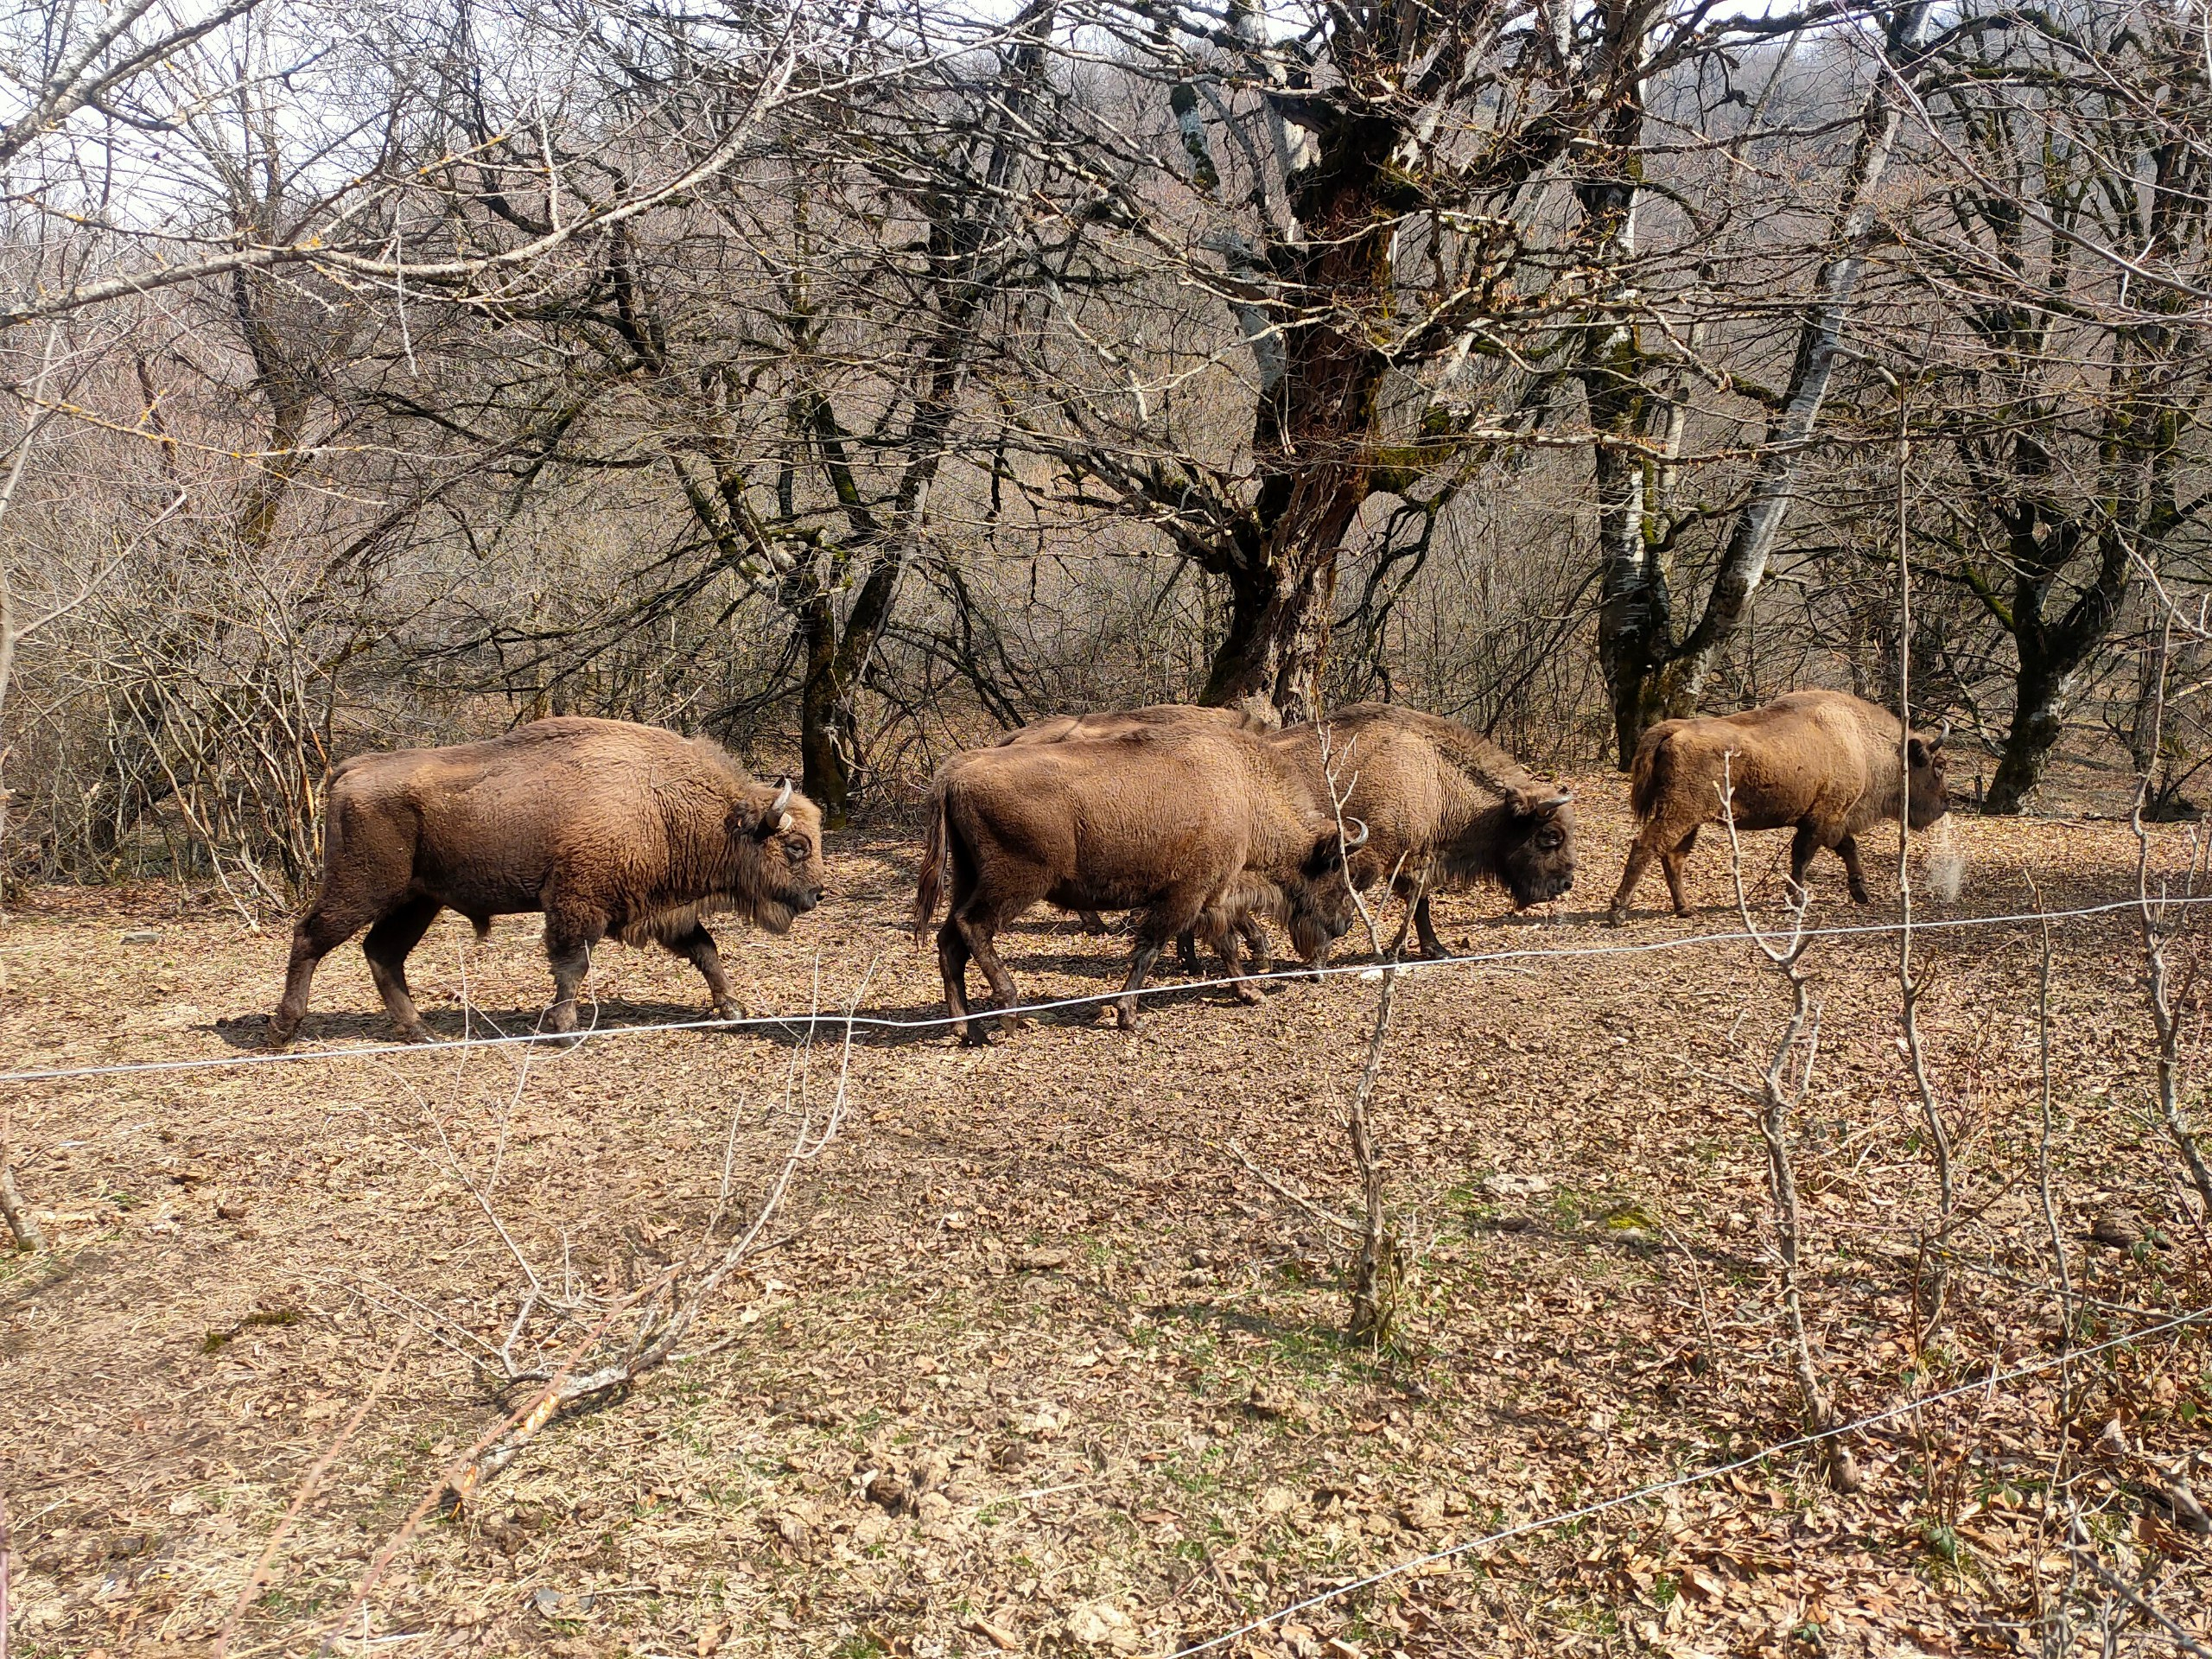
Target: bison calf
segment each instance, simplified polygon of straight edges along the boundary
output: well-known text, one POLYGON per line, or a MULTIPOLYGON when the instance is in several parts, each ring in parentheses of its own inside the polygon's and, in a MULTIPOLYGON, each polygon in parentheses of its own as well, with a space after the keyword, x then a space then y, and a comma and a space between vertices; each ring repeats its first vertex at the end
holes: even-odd
MULTIPOLYGON (((980 965, 1003 1010, 1016 1005, 1015 988, 994 944, 999 928, 1040 900, 1069 909, 1138 910, 1131 966, 1117 1014, 1124 1030, 1135 1027, 1136 995, 1163 946, 1182 931, 1202 931, 1237 975, 1236 918, 1260 909, 1287 923, 1300 948, 1316 951, 1346 931, 1352 916, 1340 836, 1311 728, 1270 737, 1224 728, 1189 726, 1075 743, 1043 743, 969 752, 947 765, 933 786, 914 915, 917 941, 925 937, 942 893, 949 907, 937 939, 946 1002, 955 1033, 971 1041, 965 982, 969 962, 980 965)), ((1020 1016, 1005 1014, 1001 1024, 1016 1029, 1020 1016)))
POLYGON ((1805 871, 1816 849, 1834 849, 1845 865, 1853 900, 1869 902, 1855 836, 1878 823, 1905 816, 1915 830, 1932 825, 1948 810, 1942 746, 1948 729, 1932 738, 1914 733, 1905 742, 1910 776, 1900 790, 1900 721, 1886 710, 1839 691, 1808 690, 1789 694, 1763 707, 1722 717, 1667 721, 1649 728, 1639 743, 1631 770, 1631 804, 1642 824, 1610 909, 1609 923, 1619 925, 1634 890, 1655 855, 1661 861, 1676 915, 1690 914, 1681 879, 1681 866, 1704 823, 1723 820, 1723 782, 1729 791, 1728 814, 1739 831, 1796 827, 1789 871, 1793 890, 1802 893, 1805 871))
POLYGON ((591 947, 609 934, 633 945, 657 941, 700 969, 719 1015, 739 1013, 704 917, 731 910, 779 934, 822 899, 819 810, 784 780, 773 786, 755 781, 714 743, 639 725, 579 717, 538 721, 485 742, 353 757, 338 766, 328 790, 324 879, 317 900, 296 929, 283 999, 268 1027, 272 1046, 288 1043, 303 1019, 315 969, 326 954, 365 925, 365 955, 385 1006, 407 1041, 429 1040, 407 985, 404 963, 442 907, 470 918, 481 938, 494 915, 542 912, 556 993, 545 1022, 554 1032, 571 1031, 591 947))

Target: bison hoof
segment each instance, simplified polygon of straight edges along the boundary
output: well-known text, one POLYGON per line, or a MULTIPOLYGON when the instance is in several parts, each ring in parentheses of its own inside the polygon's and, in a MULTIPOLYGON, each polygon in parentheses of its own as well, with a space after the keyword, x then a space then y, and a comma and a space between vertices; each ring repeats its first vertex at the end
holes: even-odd
POLYGON ((418 1022, 398 1027, 398 1039, 401 1042, 412 1045, 426 1045, 435 1041, 434 1035, 426 1027, 418 1022))
POLYGON ((1617 907, 1608 911, 1604 919, 1604 925, 1611 928, 1618 928, 1624 925, 1626 918, 1625 908, 1617 907))
POLYGON ((714 1005, 713 1012, 715 1018, 727 1021, 741 1021, 747 1018, 742 1005, 734 1001, 725 1001, 714 1005))
POLYGON ((1240 982, 1231 987, 1232 994, 1239 1003, 1245 1006, 1259 1006, 1263 999, 1257 991, 1248 985, 1240 982))
POLYGON ((560 1002, 549 1007, 542 1021, 542 1030, 550 1033, 564 1034, 574 1033, 577 1023, 576 1006, 572 1002, 560 1002))
POLYGON ((283 1050, 293 1039, 297 1031, 297 1022, 286 1022, 273 1014, 268 1020, 264 1035, 264 1046, 272 1052, 283 1050))

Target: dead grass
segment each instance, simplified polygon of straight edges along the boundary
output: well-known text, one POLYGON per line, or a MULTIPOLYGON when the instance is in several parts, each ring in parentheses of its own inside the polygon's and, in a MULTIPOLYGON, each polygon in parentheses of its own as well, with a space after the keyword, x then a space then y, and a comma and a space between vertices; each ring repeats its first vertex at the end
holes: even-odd
MULTIPOLYGON (((1134 1039, 1078 1016, 978 1052, 932 1036, 855 1046, 854 1127, 804 1180, 771 1250, 672 1368, 612 1408, 557 1423, 461 1518, 423 1532, 345 1633, 393 1652, 862 1655, 1166 1649, 1388 1563, 1786 1437, 1795 1402, 1768 1289, 1760 1151, 1738 1081, 1782 1015, 1746 945, 1453 971, 1405 980, 1374 1116, 1419 1252, 1398 1351, 1346 1348, 1332 1248, 1250 1179, 1229 1142, 1332 1198, 1347 1192, 1333 1108, 1357 1073, 1376 988, 1352 977, 1278 987, 1253 1011, 1212 992, 1161 1000, 1134 1039)), ((679 1033, 537 1055, 519 1090, 511 1051, 18 1086, 24 1185, 58 1248, 0 1265, 0 1466, 22 1563, 17 1643, 27 1655, 205 1651, 298 1483, 406 1334, 421 1331, 243 1625, 234 1652, 310 1651, 403 1512, 502 1408, 466 1355, 512 1317, 516 1268, 435 1153, 431 1111, 480 1174, 504 1135, 497 1206, 524 1248, 612 1289, 695 1237, 712 1211, 734 1111, 741 1169, 764 1169, 781 1143, 790 1047, 764 1036, 679 1033)), ((2040 1506, 2062 1444, 2056 1374, 1907 1419, 1859 1447, 1866 1490, 1840 1498, 1793 1459, 1344 1599, 1240 1645, 1248 1653, 2018 1651, 2069 1573, 2040 1506)), ((1896 1036, 1893 943, 1878 937, 1815 947, 1825 1039, 1799 1154, 1809 1225, 1808 1314, 1840 1410, 1856 1417, 2056 1350, 2031 1173, 2037 1126, 2033 930, 1928 935, 1924 1028, 1963 1173, 1950 1320, 1929 1352, 1912 1349, 1913 1231, 1933 1202, 1896 1036)), ((33 893, 0 940, 9 1066, 223 1055, 251 1046, 276 993, 285 940, 155 893, 33 893)), ((2181 1229, 2172 1160, 2144 1119, 2149 1043, 2128 918, 2063 929, 2056 971, 2057 1192, 2076 1284, 2101 1335, 2207 1303, 2206 1241, 2181 1229), (2122 1249, 2089 1242, 2101 1217, 2142 1235, 2122 1249)), ((2095 1536, 2172 1618, 2212 1630, 2208 1548, 2159 1507, 2152 1464, 2204 1449, 2212 1398, 2202 1335, 2149 1344, 2079 1368, 2082 1491, 2095 1536)), ((740 938, 728 959, 748 1006, 834 1005, 872 970, 871 1011, 936 1012, 935 966, 905 939, 910 848, 832 844, 839 900, 783 940, 740 938)), ((1707 848, 1692 864, 1698 922, 1661 917, 1656 878, 1623 933, 1594 925, 1628 840, 1615 779, 1590 778, 1584 879, 1548 923, 1502 922, 1495 894, 1440 899, 1446 938, 1484 947, 1649 941, 1726 927, 1725 858, 1707 848)), ((2026 909, 2030 869, 2054 908, 2125 895, 2133 855, 2124 824, 1964 822, 1966 890, 1923 917, 2026 909)), ((415 982, 434 1029, 458 1033, 461 989, 503 1027, 527 1028, 547 989, 532 924, 505 922, 480 950, 448 918, 419 952, 415 982)), ((608 950, 596 967, 603 1024, 697 1017, 704 1001, 690 969, 661 955, 608 950)), ((1040 913, 1007 954, 1030 997, 1111 989, 1119 950, 1040 913)), ((327 963, 303 1039, 337 1045, 386 1036, 357 950, 327 963)), ((1783 836, 1758 838, 1758 899, 1776 904, 1783 836)), ((1816 918, 1853 919, 1836 867, 1821 864, 1816 918)))

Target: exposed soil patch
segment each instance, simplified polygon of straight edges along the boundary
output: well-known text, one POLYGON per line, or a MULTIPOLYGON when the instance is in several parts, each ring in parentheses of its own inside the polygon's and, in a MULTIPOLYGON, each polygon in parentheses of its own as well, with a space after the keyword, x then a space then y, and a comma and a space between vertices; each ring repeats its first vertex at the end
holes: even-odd
MULTIPOLYGON (((1338 1207, 1349 1200, 1337 1108, 1363 1058, 1376 987, 1356 976, 1277 984, 1249 1011, 1217 990, 1162 995, 1133 1038, 1080 1009, 985 1051, 936 1033, 862 1034, 849 1052, 849 1126, 800 1177, 751 1274, 711 1308, 685 1359, 608 1408, 556 1423, 464 1513, 420 1531, 341 1634, 402 1653, 1163 1653, 1383 1567, 1786 1439, 1798 1425, 1774 1303, 1763 1156, 1742 1095, 1781 1027, 1783 994, 1743 942, 1447 968, 1405 979, 1375 1112, 1417 1265, 1396 1350, 1347 1348, 1337 1248, 1248 1174, 1231 1145, 1338 1207)), ((29 1655, 207 1650, 299 1482, 403 1344, 385 1389, 285 1546, 232 1650, 305 1652, 332 1631, 376 1548, 503 1405, 472 1359, 513 1320, 521 1270, 457 1176, 486 1185, 506 1235, 540 1272, 617 1290, 688 1249, 715 1212, 727 1158, 743 1198, 789 1140, 799 1045, 777 1032, 606 1037, 572 1051, 435 1052, 3 1086, 49 1255, 0 1262, 0 1471, 19 1558, 17 1641, 29 1655)), ((2063 1596, 2093 1606, 2047 1493, 2062 1465, 2103 1562, 2165 1615, 2212 1642, 2212 1553, 2172 1491, 2212 1442, 2202 1327, 1902 1417, 1858 1443, 1864 1490, 1841 1496, 1802 1454, 1473 1554, 1295 1616, 1238 1652, 2028 1652, 2063 1596)), ((1897 1055, 1894 936, 1869 933, 1815 945, 1821 1041, 1798 1147, 1819 1363, 1846 1414, 1865 1415, 2061 1351, 2035 1160, 2041 1133, 2035 927, 1926 933, 1932 1068, 1959 1156, 1961 1204, 1943 1319, 1923 1348, 1911 1300, 1934 1190, 1918 1108, 1897 1055)), ((2146 1109, 2150 1037, 2131 915, 2063 925, 2054 968, 2052 1192, 2085 1339, 2207 1306, 2208 1254, 2146 1109)), ((0 939, 10 1069, 248 1053, 278 989, 285 939, 159 894, 30 893, 0 939)), ((831 841, 836 900, 780 940, 733 934, 725 959, 748 1007, 937 1013, 936 965, 906 938, 912 848, 831 841)), ((1582 881, 1552 918, 1506 920, 1494 893, 1440 899, 1438 924, 1454 947, 1577 952, 1731 931, 1725 850, 1708 843, 1691 863, 1697 918, 1662 917, 1656 876, 1625 930, 1596 925, 1629 837, 1614 779, 1589 779, 1582 881)), ((1965 887, 1922 919, 2024 912, 2126 897, 2134 847, 2124 823, 1960 822, 1965 887)), ((531 920, 503 922, 483 947, 448 917, 416 955, 416 995, 436 1032, 528 1029, 550 988, 531 920)), ((1080 996, 1119 986, 1122 948, 1039 912, 1004 947, 1026 996, 1080 996)), ((608 949, 594 969, 602 1026, 702 1018, 696 975, 671 957, 608 949)), ((302 1042, 340 1049, 389 1037, 356 946, 327 963, 302 1042)), ((1893 920, 1894 899, 1854 912, 1827 861, 1815 865, 1816 923, 1893 920)), ((1753 902, 1775 915, 1786 836, 1754 843, 1753 902)), ((817 1103, 838 1070, 834 1040, 804 1061, 817 1103)))

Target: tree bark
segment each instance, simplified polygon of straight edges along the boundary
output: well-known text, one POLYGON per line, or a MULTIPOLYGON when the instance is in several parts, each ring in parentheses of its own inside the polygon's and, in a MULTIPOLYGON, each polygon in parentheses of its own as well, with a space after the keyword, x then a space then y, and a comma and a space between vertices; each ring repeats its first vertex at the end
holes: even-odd
MULTIPOLYGON (((1792 372, 1765 442, 1749 498, 1737 514, 1713 583, 1695 627, 1678 644, 1637 630, 1666 624, 1668 597, 1656 571, 1632 558, 1622 536, 1605 548, 1608 589, 1624 616, 1623 649, 1606 653, 1605 662, 1616 719, 1618 765, 1625 771, 1643 730, 1660 718, 1690 715, 1721 652, 1747 617, 1793 500, 1831 382, 1838 340, 1851 309, 1877 223, 1878 196, 1903 123, 1905 106, 1885 74, 1870 91, 1845 181, 1843 205, 1801 324, 1792 372)), ((1927 0, 1915 0, 1892 11, 1885 34, 1885 57, 1892 67, 1919 54, 1932 8, 1927 0)))

